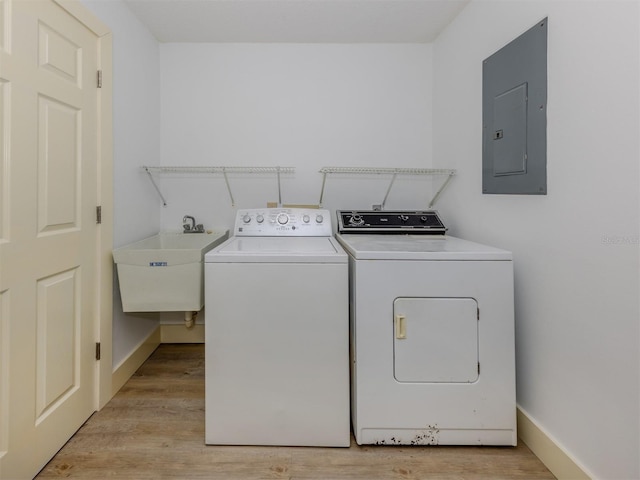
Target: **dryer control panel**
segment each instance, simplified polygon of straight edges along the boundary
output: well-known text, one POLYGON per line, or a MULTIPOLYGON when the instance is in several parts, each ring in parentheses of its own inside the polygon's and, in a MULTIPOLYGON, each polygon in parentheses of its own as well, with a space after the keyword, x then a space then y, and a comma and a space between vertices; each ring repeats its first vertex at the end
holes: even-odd
POLYGON ((337 212, 339 233, 356 233, 423 234, 443 234, 447 231, 436 211, 431 210, 427 211, 362 211, 345 210, 337 212))
POLYGON ((329 210, 319 209, 293 208, 264 208, 262 209, 241 209, 237 212, 234 230, 235 236, 295 236, 300 237, 309 236, 332 237, 331 216, 329 210))

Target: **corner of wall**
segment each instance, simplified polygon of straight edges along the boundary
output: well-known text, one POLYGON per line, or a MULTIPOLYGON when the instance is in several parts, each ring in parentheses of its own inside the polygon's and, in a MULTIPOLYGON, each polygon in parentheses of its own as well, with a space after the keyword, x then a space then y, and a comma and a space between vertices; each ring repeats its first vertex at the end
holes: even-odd
POLYGON ((159 326, 133 350, 119 365, 114 368, 112 378, 112 395, 115 395, 124 385, 135 372, 147 359, 161 343, 161 332, 159 326))
POLYGON ((527 445, 532 452, 539 458, 558 480, 591 480, 592 476, 586 473, 584 469, 577 464, 579 463, 570 456, 562 447, 519 406, 517 408, 517 427, 520 440, 527 445))
POLYGON ((161 336, 161 343, 204 343, 205 339, 204 328, 204 324, 195 325, 191 328, 187 328, 183 325, 175 324, 164 324, 160 326, 161 336))

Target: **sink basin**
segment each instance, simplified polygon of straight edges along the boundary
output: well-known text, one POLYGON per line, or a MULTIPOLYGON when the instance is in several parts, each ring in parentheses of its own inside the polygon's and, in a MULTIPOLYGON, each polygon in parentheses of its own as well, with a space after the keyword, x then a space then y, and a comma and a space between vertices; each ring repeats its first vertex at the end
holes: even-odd
POLYGON ((228 238, 228 230, 209 233, 161 233, 134 243, 113 250, 113 257, 117 267, 120 290, 124 312, 185 311, 200 311, 204 304, 204 273, 203 264, 204 254, 228 238))

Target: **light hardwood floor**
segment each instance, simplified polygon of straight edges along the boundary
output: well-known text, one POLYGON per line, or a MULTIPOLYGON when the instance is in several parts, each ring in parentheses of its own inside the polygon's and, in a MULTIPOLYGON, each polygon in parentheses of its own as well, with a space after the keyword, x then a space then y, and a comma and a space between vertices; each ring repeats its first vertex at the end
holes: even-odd
POLYGON ((555 478, 523 443, 516 447, 440 447, 359 446, 352 440, 351 448, 204 446, 204 345, 165 345, 160 346, 112 400, 89 420, 36 477, 42 479, 76 478, 81 479, 242 479, 316 479, 327 480, 350 479, 374 480, 381 479, 441 479, 445 480, 550 479, 555 478))

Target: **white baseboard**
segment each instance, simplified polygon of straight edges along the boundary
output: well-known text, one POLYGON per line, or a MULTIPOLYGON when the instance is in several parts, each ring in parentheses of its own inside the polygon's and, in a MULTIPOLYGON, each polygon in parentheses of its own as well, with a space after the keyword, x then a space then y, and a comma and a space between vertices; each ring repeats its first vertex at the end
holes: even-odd
POLYGON ((591 476, 587 474, 569 454, 540 426, 522 409, 518 406, 517 411, 517 422, 518 436, 529 448, 545 465, 558 480, 591 480, 591 476))
POLYGON ((160 328, 161 330, 161 343, 204 343, 205 339, 204 324, 197 324, 190 328, 186 328, 183 324, 162 324, 160 328))
POLYGON ((160 328, 156 328, 125 360, 120 363, 113 372, 112 379, 112 395, 115 395, 161 343, 161 333, 160 328))

